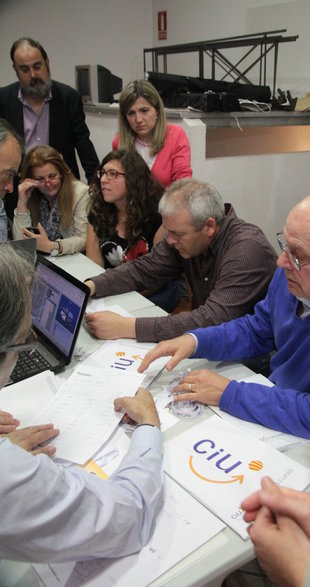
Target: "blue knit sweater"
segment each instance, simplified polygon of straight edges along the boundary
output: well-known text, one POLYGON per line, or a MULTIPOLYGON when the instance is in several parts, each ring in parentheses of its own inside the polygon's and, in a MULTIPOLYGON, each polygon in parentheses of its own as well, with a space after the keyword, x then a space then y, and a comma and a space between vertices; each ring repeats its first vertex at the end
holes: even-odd
POLYGON ((310 316, 302 319, 297 316, 298 300, 289 292, 284 270, 278 269, 273 278, 266 298, 255 306, 254 315, 249 315, 218 326, 198 329, 193 331, 198 340, 198 347, 192 358, 206 357, 210 360, 239 360, 257 356, 275 350, 277 351, 271 359, 271 371, 270 380, 274 383, 274 387, 268 387, 260 384, 232 381, 227 386, 221 398, 219 406, 222 410, 242 419, 261 424, 271 428, 310 439, 310 316))

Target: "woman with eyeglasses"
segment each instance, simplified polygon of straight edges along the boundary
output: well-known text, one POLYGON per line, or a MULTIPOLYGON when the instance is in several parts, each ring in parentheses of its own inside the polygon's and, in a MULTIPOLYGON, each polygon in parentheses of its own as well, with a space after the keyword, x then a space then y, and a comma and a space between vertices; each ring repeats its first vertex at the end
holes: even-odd
POLYGON ((158 211, 158 202, 164 190, 152 176, 146 164, 138 154, 132 151, 118 150, 109 153, 103 160, 96 173, 95 183, 90 186, 90 193, 86 255, 102 267, 110 268, 145 254, 160 240, 164 232, 161 228, 161 217, 158 211))
POLYGON ((14 212, 13 235, 14 239, 25 238, 35 238, 37 242, 37 250, 55 256, 61 254, 70 254, 85 250, 86 244, 87 222, 88 186, 76 179, 58 151, 48 145, 36 147, 29 151, 25 157, 22 168, 17 207, 14 212))
POLYGON ((121 148, 136 151, 143 157, 155 178, 166 188, 173 182, 179 179, 192 177, 190 144, 186 134, 181 127, 173 124, 167 124, 163 102, 157 91, 151 83, 145 80, 135 80, 127 85, 121 94, 119 104, 119 132, 114 138, 112 144, 113 149, 121 148))
MULTIPOLYGON (((89 204, 86 255, 95 262, 106 269, 115 267, 125 262, 133 260, 149 252, 153 245, 157 244, 163 237, 165 232, 161 224, 162 220, 158 210, 159 200, 163 192, 163 187, 153 177, 147 165, 138 153, 120 149, 109 153, 103 160, 96 173, 96 180, 90 187, 90 200, 89 204)), ((172 281, 170 284, 153 292, 143 292, 148 298, 168 312, 172 311, 179 299, 179 281, 172 281)))

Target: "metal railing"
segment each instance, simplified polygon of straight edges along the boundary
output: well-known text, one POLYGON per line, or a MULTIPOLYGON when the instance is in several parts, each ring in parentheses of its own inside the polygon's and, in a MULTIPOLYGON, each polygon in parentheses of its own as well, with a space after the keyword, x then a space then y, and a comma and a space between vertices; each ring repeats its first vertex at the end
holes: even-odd
POLYGON ((162 56, 163 62, 163 73, 168 73, 168 66, 167 59, 168 55, 184 53, 198 53, 199 78, 205 78, 205 55, 211 59, 211 79, 223 81, 226 77, 231 77, 234 82, 243 82, 249 84, 255 84, 249 79, 248 74, 254 67, 258 65, 258 85, 266 85, 267 81, 267 57, 271 51, 274 51, 273 66, 273 96, 275 96, 279 45, 285 43, 296 41, 299 35, 288 36, 284 36, 280 33, 288 32, 286 28, 281 30, 270 31, 211 40, 175 45, 156 47, 144 49, 144 72, 151 69, 147 67, 147 56, 151 53, 152 67, 152 72, 159 72, 159 57, 162 56), (245 54, 234 63, 224 55, 223 50, 228 49, 243 48, 245 49, 245 54), (216 65, 225 72, 221 78, 216 78, 216 65), (244 62, 252 57, 252 62, 245 64, 244 62))

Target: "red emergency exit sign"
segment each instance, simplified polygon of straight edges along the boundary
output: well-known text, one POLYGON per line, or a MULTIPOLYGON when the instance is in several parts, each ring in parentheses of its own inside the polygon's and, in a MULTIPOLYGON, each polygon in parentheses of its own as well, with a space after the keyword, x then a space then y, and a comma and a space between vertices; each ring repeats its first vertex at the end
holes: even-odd
POLYGON ((158 12, 158 40, 166 40, 167 38, 167 11, 160 11, 162 12, 158 12))

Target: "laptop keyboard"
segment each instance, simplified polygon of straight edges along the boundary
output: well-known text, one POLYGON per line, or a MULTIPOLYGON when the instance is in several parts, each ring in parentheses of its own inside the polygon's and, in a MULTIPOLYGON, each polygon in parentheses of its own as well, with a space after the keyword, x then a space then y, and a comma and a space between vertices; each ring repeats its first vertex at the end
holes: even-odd
POLYGON ((50 369, 51 365, 49 363, 38 351, 34 349, 33 351, 24 351, 19 353, 18 360, 14 369, 10 377, 13 383, 17 382, 31 376, 44 371, 50 369))

